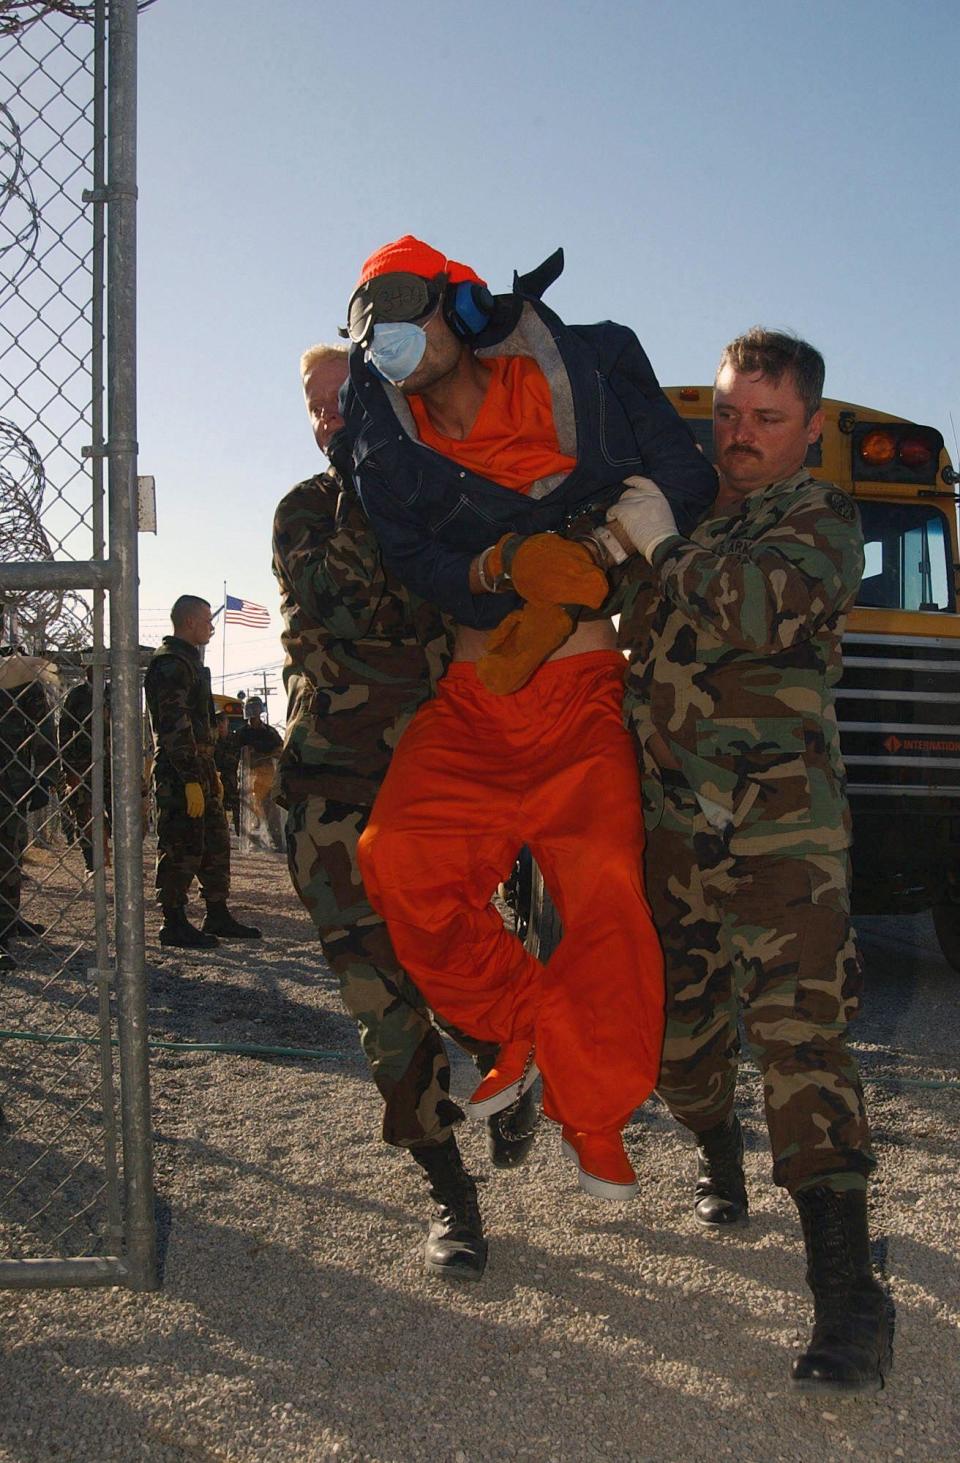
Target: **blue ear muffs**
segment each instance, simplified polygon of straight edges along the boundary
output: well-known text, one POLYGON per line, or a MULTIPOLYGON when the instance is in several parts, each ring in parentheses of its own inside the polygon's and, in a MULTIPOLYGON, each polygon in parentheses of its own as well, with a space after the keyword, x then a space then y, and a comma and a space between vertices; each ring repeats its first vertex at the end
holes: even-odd
POLYGON ((445 292, 443 312, 445 320, 458 338, 468 340, 480 334, 488 324, 495 308, 494 299, 487 286, 468 281, 448 286, 445 292))

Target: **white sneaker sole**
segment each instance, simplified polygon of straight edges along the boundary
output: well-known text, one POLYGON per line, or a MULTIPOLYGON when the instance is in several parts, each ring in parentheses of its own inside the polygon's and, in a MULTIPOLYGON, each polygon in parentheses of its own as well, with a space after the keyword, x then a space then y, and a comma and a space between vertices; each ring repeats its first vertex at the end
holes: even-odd
POLYGON ((532 1062, 521 1082, 513 1082, 480 1103, 466 1102, 463 1106, 468 1117, 482 1119, 492 1116, 508 1107, 531 1088, 540 1074, 536 1062, 532 1062))
POLYGON ((591 1196, 613 1202, 627 1202, 639 1193, 639 1184, 635 1181, 631 1184, 617 1184, 595 1177, 580 1167, 578 1155, 572 1145, 563 1138, 561 1145, 562 1156, 577 1166, 580 1187, 591 1196))

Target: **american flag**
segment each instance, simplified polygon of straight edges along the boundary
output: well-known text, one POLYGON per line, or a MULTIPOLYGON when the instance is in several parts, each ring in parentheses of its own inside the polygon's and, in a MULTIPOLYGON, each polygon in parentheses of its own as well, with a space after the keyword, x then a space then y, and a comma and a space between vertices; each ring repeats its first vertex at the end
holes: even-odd
POLYGON ((251 602, 245 599, 227 595, 225 602, 225 622, 258 628, 267 628, 270 624, 270 614, 264 606, 251 602))

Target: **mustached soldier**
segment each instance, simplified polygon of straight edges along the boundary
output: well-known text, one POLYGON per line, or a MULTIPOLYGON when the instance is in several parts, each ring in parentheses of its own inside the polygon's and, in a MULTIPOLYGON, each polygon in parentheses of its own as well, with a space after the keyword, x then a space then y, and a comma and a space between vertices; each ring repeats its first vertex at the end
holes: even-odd
POLYGON ((159 938, 162 945, 190 948, 211 947, 222 938, 260 938, 260 930, 236 921, 227 906, 230 884, 230 848, 220 780, 214 763, 214 713, 209 672, 201 661, 200 650, 215 633, 209 602, 197 596, 182 595, 170 610, 174 634, 165 638, 150 660, 145 681, 145 691, 156 747, 153 773, 157 810, 158 853, 156 875, 157 898, 164 916, 159 938), (188 893, 195 876, 208 909, 202 931, 189 922, 186 913, 188 893))
MULTIPOLYGON (((317 445, 330 461, 330 469, 297 485, 279 504, 274 523, 274 572, 280 584, 286 658, 284 681, 289 697, 286 740, 280 759, 280 800, 287 808, 288 861, 293 886, 315 924, 347 1009, 358 1021, 361 1043, 384 1103, 383 1139, 407 1150, 426 1175, 438 1209, 425 1246, 426 1269, 444 1278, 477 1279, 487 1258, 473 1178, 465 1171, 452 1128, 464 1115, 450 1097, 450 1070, 444 1046, 425 1004, 398 961, 383 922, 368 904, 357 867, 356 846, 401 732, 442 671, 448 649, 440 614, 409 593, 384 569, 379 548, 353 488, 337 396, 348 372, 345 347, 322 345, 307 351, 300 362, 305 398, 317 445)), ((489 1120, 491 1160, 499 1167, 516 1167, 532 1143, 535 1109, 529 1092, 511 1113, 489 1120)), ((480 1064, 493 1062, 493 1050, 470 1045, 480 1064)))
POLYGON ((872 1274, 867 1227, 867 1176, 874 1166, 860 1079, 846 1040, 847 1024, 860 1005, 861 975, 851 929, 848 880, 851 827, 832 691, 841 674, 841 630, 863 573, 863 541, 855 505, 842 491, 812 478, 803 462, 822 429, 823 360, 805 342, 757 327, 725 348, 716 377, 713 426, 721 489, 709 516, 687 538, 678 534, 664 497, 648 482, 617 508, 621 526, 652 565, 652 595, 639 595, 620 625, 631 652, 628 704, 641 745, 645 790, 651 800, 645 877, 666 960, 667 1027, 658 1092, 699 1143, 695 1218, 718 1231, 747 1217, 742 1135, 733 1107, 738 1055, 738 1006, 762 1076, 775 1182, 788 1190, 800 1213, 816 1322, 809 1349, 793 1363, 792 1378, 799 1389, 855 1391, 880 1385, 890 1357, 886 1297, 872 1274))

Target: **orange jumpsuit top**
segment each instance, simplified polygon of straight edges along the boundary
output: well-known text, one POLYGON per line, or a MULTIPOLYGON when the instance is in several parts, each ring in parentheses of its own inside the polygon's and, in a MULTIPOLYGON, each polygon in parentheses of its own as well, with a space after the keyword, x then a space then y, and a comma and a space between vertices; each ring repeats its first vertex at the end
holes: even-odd
POLYGON ((570 473, 577 461, 559 451, 548 382, 536 362, 527 356, 495 357, 481 362, 491 377, 477 418, 465 439, 448 438, 433 427, 422 400, 416 394, 407 398, 423 443, 467 469, 510 489, 526 493, 534 482, 554 473, 570 473))

